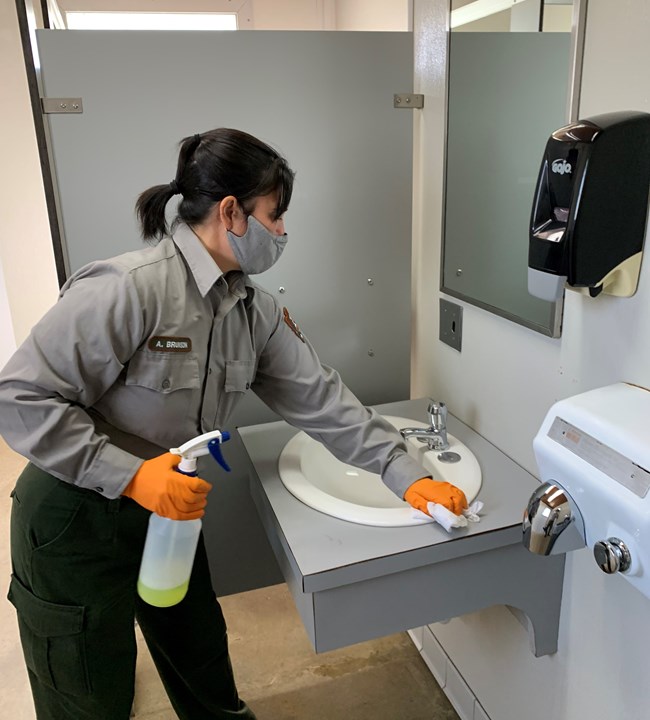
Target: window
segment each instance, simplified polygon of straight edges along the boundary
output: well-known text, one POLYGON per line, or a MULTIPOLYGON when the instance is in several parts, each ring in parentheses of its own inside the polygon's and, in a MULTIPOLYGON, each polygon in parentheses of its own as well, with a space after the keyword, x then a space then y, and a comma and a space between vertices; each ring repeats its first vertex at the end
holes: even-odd
POLYGON ((66 12, 66 20, 68 29, 125 30, 237 30, 237 13, 196 13, 118 12, 66 12))

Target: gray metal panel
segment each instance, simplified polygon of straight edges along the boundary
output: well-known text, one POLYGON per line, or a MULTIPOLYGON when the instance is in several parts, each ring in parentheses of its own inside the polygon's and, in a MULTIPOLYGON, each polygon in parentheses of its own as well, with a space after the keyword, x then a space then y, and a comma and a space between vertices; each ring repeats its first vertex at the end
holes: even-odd
POLYGON ((450 293, 510 317, 520 317, 528 326, 551 330, 555 323, 555 307, 528 294, 527 286, 528 232, 535 184, 544 148, 551 132, 566 123, 567 88, 571 36, 567 33, 452 33, 450 40, 448 126, 443 286, 450 293))
MULTIPOLYGON (((241 33, 54 31, 37 32, 45 94, 54 97, 82 97, 84 114, 48 116, 69 266, 73 270, 94 259, 107 257, 141 246, 133 211, 138 193, 150 186, 173 179, 179 139, 218 126, 238 127, 261 137, 284 153, 297 174, 293 202, 286 218, 290 244, 277 266, 258 279, 288 307, 325 362, 339 370, 348 386, 368 405, 409 396, 410 337, 410 278, 413 115, 393 108, 393 94, 411 90, 413 80, 412 39, 411 33, 245 32, 241 33)), ((281 576, 248 494, 249 460, 237 437, 224 450, 235 471, 229 475, 204 462, 202 473, 216 488, 203 525, 217 593, 228 594, 281 581, 281 576)), ((229 428, 276 419, 254 396, 245 397, 229 428)))
POLYGON ((222 596, 268 586, 282 582, 284 574, 278 566, 265 532, 253 505, 248 490, 248 480, 251 464, 239 437, 233 432, 231 439, 224 447, 224 454, 233 471, 228 474, 207 457, 200 460, 200 475, 213 485, 203 523, 203 530, 214 588, 218 595, 222 596))
MULTIPOLYGON (((315 651, 323 652, 481 610, 494 605, 507 605, 522 611, 527 622, 531 649, 536 656, 555 653, 557 648, 565 559, 564 555, 545 557, 533 555, 519 543, 476 554, 467 548, 467 554, 446 562, 417 568, 330 589, 313 595, 313 620, 315 627, 315 651)), ((302 599, 294 594, 294 599, 301 604, 302 599)), ((311 640, 311 617, 308 632, 311 640)))
POLYGON ((354 391, 368 404, 408 397, 410 353, 410 278, 412 187, 412 113, 393 109, 393 94, 410 90, 413 80, 412 37, 410 33, 308 32, 157 32, 44 31, 37 33, 46 96, 83 98, 84 114, 48 116, 69 261, 73 270, 92 260, 141 246, 132 210, 138 193, 150 186, 173 179, 178 142, 182 137, 218 126, 238 127, 261 137, 284 153, 297 174, 293 203, 286 217, 290 243, 278 265, 260 277, 261 284, 275 293, 283 285, 287 293, 277 295, 315 345, 324 362, 337 368, 354 391))
POLYGON ((312 645, 316 646, 316 638, 314 604, 314 595, 304 591, 303 578, 296 564, 290 549, 273 513, 268 503, 253 471, 250 486, 251 493, 265 528, 273 528, 272 532, 267 531, 268 538, 284 578, 294 599, 295 604, 312 645))

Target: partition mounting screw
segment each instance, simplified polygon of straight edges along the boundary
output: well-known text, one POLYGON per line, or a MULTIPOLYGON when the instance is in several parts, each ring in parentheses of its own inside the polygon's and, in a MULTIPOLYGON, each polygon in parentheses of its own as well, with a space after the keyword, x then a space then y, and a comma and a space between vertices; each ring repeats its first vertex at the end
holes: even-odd
POLYGON ((374 285, 374 280, 371 278, 370 277, 367 281, 367 284, 370 286, 374 285))
POLYGON ((459 268, 456 270, 456 274, 458 277, 462 276, 462 272, 463 272, 461 268, 459 268))
POLYGON ((373 357, 374 357, 375 353, 373 349, 369 349, 368 352, 368 356, 373 357))
POLYGON ((287 291, 286 290, 284 286, 280 286, 282 287, 279 287, 279 291, 282 295, 283 294, 287 291))

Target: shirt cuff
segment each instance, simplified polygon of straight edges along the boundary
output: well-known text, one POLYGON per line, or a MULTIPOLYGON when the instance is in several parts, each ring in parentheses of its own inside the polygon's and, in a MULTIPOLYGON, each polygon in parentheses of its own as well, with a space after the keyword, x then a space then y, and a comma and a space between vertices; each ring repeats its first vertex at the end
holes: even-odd
POLYGON ((129 453, 108 442, 96 457, 90 469, 84 476, 79 486, 92 490, 109 499, 118 499, 143 462, 143 459, 129 453))
POLYGON ((382 479, 386 486, 396 494, 402 500, 406 491, 413 483, 422 478, 432 478, 431 473, 424 469, 419 462, 406 453, 399 455, 390 461, 383 474, 382 479))

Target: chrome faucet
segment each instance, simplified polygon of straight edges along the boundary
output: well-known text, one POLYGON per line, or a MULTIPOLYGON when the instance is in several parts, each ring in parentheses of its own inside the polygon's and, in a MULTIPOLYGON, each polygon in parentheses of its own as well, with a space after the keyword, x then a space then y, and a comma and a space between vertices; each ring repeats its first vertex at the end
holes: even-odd
POLYGON ((523 519, 523 544, 529 551, 542 555, 558 554, 584 547, 586 543, 583 518, 573 498, 558 484, 547 482, 541 485, 530 497, 523 519))
POLYGON ((444 451, 449 447, 446 428, 447 410, 445 403, 436 401, 430 399, 427 411, 429 422, 429 428, 404 428, 399 431, 404 440, 410 437, 416 437, 420 442, 427 443, 431 450, 444 451))

